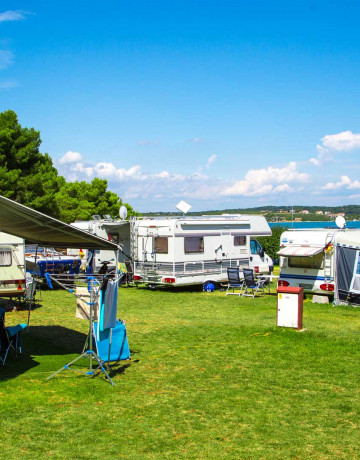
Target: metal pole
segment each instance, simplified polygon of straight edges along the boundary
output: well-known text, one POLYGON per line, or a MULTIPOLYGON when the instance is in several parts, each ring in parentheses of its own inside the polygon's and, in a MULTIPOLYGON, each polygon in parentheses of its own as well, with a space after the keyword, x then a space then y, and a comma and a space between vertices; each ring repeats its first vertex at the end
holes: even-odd
MULTIPOLYGON (((115 279, 118 284, 119 282, 118 280, 120 271, 119 267, 120 261, 120 252, 119 248, 116 252, 116 260, 115 279)), ((112 342, 112 334, 113 330, 114 329, 110 328, 109 342, 108 361, 108 365, 110 362, 110 358, 112 342)))
MULTIPOLYGON (((94 292, 94 281, 92 277, 90 279, 90 320, 89 341, 89 351, 92 351, 92 345, 93 347, 92 341, 93 321, 93 312, 94 292)), ((91 373, 92 371, 92 360, 93 356, 92 353, 89 353, 89 360, 90 358, 89 369, 91 373)))
MULTIPOLYGON (((33 286, 31 286, 31 295, 29 303, 28 314, 27 328, 27 332, 29 332, 29 327, 31 311, 33 296, 33 292, 35 292, 35 288, 33 291, 33 286)), ((38 245, 38 243, 36 246, 34 262, 34 271, 36 266, 37 261, 38 245)), ((35 283, 34 272, 32 275, 32 282, 35 283)), ((25 279, 26 277, 26 265, 25 267, 25 279)))

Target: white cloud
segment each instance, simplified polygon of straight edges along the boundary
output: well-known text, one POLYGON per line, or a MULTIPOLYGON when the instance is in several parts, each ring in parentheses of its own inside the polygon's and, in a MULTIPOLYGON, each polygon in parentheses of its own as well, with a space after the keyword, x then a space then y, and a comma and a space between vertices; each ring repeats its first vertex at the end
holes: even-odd
POLYGON ((345 176, 341 176, 340 181, 333 183, 330 182, 326 184, 326 185, 321 188, 324 190, 335 190, 349 185, 350 183, 351 185, 351 179, 347 176, 343 175, 345 176))
MULTIPOLYGON (((206 176, 198 172, 194 172, 187 175, 175 174, 165 170, 159 172, 151 173, 143 171, 141 165, 135 165, 128 168, 119 168, 110 162, 100 162, 93 164, 83 161, 83 156, 78 152, 69 151, 63 156, 59 162, 60 167, 59 172, 69 180, 74 181, 91 180, 95 177, 102 178, 108 180, 111 189, 120 194, 124 199, 141 200, 155 199, 157 200, 172 199, 176 197, 195 196, 197 192, 208 179, 206 176)), ((208 192, 203 188, 200 194, 200 198, 205 199, 210 193, 210 187, 208 192)), ((211 187, 211 192, 215 189, 211 187)))
POLYGON ((215 161, 217 157, 215 154, 214 154, 210 155, 210 156, 207 161, 206 168, 209 169, 210 167, 215 161))
POLYGON ((14 60, 14 55, 11 51, 5 50, 0 50, 0 69, 4 69, 8 67, 13 64, 14 60))
POLYGON ((339 152, 355 150, 360 148, 360 134, 354 134, 349 130, 337 134, 324 136, 321 140, 324 147, 329 149, 338 151, 339 152))
POLYGON ((273 193, 280 193, 287 192, 291 193, 293 190, 287 183, 276 186, 273 190, 273 193))
POLYGON ((259 196, 271 193, 276 193, 290 190, 289 182, 300 183, 306 182, 309 178, 308 174, 298 172, 296 162, 291 162, 283 168, 277 168, 269 167, 265 169, 249 170, 246 174, 244 179, 236 182, 231 186, 226 188, 220 194, 224 196, 259 196))
POLYGON ((348 189, 360 189, 360 181, 358 180, 354 180, 356 181, 352 181, 352 182, 348 187, 348 189))
POLYGON ((82 158, 83 158, 80 152, 68 151, 60 158, 59 162, 61 165, 66 164, 76 163, 81 162, 82 158))
POLYGON ((322 187, 322 190, 337 190, 345 188, 349 190, 353 190, 360 189, 360 181, 356 180, 352 181, 349 176, 343 175, 338 182, 330 182, 326 184, 326 185, 322 187))
POLYGON ((18 21, 26 19, 27 15, 31 14, 33 14, 27 11, 17 10, 9 10, 2 13, 0 13, 0 23, 3 22, 18 21))
POLYGON ((360 149, 360 134, 353 133, 349 130, 337 134, 329 135, 324 136, 321 140, 321 143, 316 146, 318 153, 317 157, 311 158, 309 161, 316 166, 320 166, 326 159, 332 159, 333 154, 341 152, 350 152, 357 149, 360 149))

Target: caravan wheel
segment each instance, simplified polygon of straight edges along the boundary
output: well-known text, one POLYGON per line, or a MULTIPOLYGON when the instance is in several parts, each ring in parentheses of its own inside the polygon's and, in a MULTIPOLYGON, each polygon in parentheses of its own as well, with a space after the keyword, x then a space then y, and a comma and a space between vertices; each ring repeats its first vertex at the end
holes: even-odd
POLYGON ((219 287, 217 282, 210 280, 208 280, 203 283, 203 291, 206 292, 213 292, 215 290, 219 287))

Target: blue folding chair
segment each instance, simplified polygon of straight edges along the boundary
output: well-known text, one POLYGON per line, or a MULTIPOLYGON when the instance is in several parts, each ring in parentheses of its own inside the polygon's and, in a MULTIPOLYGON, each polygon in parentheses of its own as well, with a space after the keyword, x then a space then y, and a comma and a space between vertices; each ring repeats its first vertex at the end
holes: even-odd
POLYGON ((22 352, 21 345, 22 344, 21 337, 21 332, 28 326, 25 324, 19 324, 16 326, 9 327, 5 327, 5 310, 0 307, 0 361, 4 367, 9 352, 10 350, 14 352, 16 357, 22 352))

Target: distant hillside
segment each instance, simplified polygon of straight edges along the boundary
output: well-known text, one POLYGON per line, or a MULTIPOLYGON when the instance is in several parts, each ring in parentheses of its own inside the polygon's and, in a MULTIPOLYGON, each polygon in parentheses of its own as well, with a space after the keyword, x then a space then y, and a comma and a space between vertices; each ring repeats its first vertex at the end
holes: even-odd
MULTIPOLYGON (((350 220, 360 218, 360 205, 328 206, 311 206, 305 205, 303 206, 293 206, 294 214, 294 219, 301 220, 319 221, 324 220, 329 220, 333 219, 333 216, 343 212, 346 218, 350 220), (323 214, 316 214, 321 211, 323 214), (305 215, 304 211, 309 211, 305 215)), ((192 216, 201 215, 241 214, 261 214, 265 216, 268 221, 281 220, 291 220, 290 206, 261 206, 261 207, 215 210, 196 212, 190 212, 186 215, 192 216)), ((178 216, 182 214, 178 212, 153 212, 149 213, 143 213, 144 216, 178 216)))

